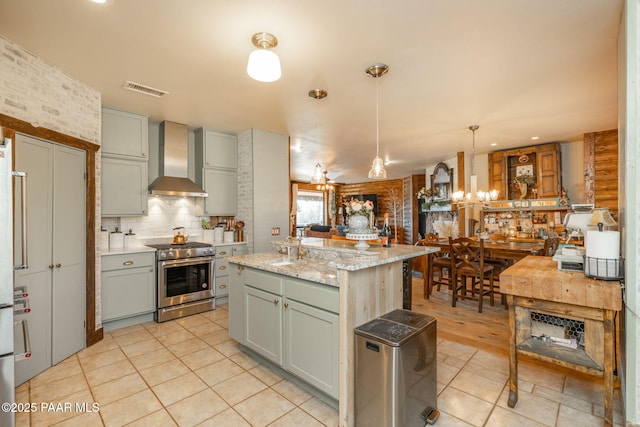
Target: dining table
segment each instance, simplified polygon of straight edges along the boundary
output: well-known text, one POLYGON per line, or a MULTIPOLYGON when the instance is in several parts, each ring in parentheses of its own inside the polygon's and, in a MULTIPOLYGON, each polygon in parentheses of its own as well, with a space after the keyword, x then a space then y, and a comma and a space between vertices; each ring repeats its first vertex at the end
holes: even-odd
MULTIPOLYGON (((483 244, 485 258, 500 259, 506 261, 507 265, 511 266, 520 260, 530 255, 542 254, 544 248, 544 241, 526 241, 510 240, 502 241, 493 241, 488 239, 484 239, 483 244)), ((434 256, 438 256, 438 253, 431 253, 426 255, 427 261, 423 267, 423 277, 426 278, 425 283, 426 287, 424 294, 427 300, 431 294, 433 283, 433 267, 432 263, 434 256)), ((438 247, 442 252, 449 253, 449 239, 441 239, 434 242, 430 242, 427 246, 438 247)), ((471 239, 479 244, 479 239, 475 237, 471 239)))

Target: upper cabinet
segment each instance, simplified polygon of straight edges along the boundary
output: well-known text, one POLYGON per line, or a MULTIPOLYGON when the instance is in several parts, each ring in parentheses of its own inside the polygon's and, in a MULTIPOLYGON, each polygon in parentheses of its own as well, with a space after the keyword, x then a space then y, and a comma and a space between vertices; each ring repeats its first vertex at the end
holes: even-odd
POLYGON ((196 182, 204 188, 208 195, 204 202, 204 214, 214 216, 235 216, 237 211, 237 136, 199 128, 195 132, 195 156, 196 182))
POLYGON ((210 168, 214 168, 237 169, 237 137, 234 135, 226 134, 201 128, 195 131, 196 145, 196 156, 201 158, 201 167, 210 168))
POLYGON ((103 154, 109 154, 129 156, 140 158, 148 158, 148 117, 142 115, 111 109, 112 108, 102 107, 102 138, 101 149, 103 154))
POLYGON ((524 198, 528 199, 543 198, 556 198, 561 197, 561 168, 560 147, 559 143, 550 143, 527 147, 510 150, 489 153, 489 178, 490 188, 499 190, 499 199, 506 199, 511 200, 524 198))
POLYGON ((102 143, 101 148, 102 156, 101 179, 101 210, 102 216, 133 216, 148 215, 148 118, 142 115, 120 111, 109 108, 103 107, 102 112, 102 143))

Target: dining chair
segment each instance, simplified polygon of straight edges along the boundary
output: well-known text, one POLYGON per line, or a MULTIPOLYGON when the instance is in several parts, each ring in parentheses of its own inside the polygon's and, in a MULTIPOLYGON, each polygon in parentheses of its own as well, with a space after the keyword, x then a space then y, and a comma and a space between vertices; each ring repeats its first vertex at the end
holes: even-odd
MULTIPOLYGON (((493 266, 494 270, 492 274, 494 282, 493 281, 494 292, 500 293, 500 287, 499 281, 500 275, 510 264, 509 260, 492 257, 485 257, 485 263, 493 266)), ((488 241, 492 243, 508 243, 510 238, 506 235, 498 233, 492 233, 488 235, 488 241)), ((508 309, 506 295, 500 294, 501 302, 506 309, 508 309)))
POLYGON ((485 263, 484 252, 484 243, 482 239, 478 241, 468 238, 459 238, 455 239, 449 238, 449 242, 450 252, 455 266, 452 285, 452 307, 456 307, 456 302, 458 298, 478 299, 478 312, 482 313, 483 302, 485 295, 489 296, 490 305, 494 306, 494 268, 492 265, 485 263), (468 291, 472 293, 468 296, 468 291), (467 279, 471 279, 470 283, 467 279))
MULTIPOLYGON (((425 262, 423 270, 423 274, 425 278, 425 294, 424 298, 428 299, 433 290, 433 284, 437 286, 437 291, 440 291, 442 283, 451 289, 452 269, 451 258, 449 254, 448 244, 447 247, 438 252, 431 254, 427 258, 431 262, 425 262), (436 270, 438 275, 436 280, 436 270)), ((419 240, 415 245, 420 246, 438 246, 435 244, 441 242, 438 235, 434 233, 427 233, 424 239, 419 240)))

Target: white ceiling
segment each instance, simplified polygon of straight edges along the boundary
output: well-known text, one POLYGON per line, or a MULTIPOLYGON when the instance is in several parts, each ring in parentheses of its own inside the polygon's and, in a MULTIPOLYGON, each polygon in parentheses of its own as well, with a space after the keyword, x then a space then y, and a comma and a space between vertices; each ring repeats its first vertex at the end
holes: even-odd
POLYGON ((380 61, 390 66, 390 72, 378 80, 380 95, 380 156, 388 162, 389 178, 402 178, 471 148, 472 135, 468 127, 477 123, 476 154, 544 142, 581 140, 583 133, 617 128, 617 86, 616 45, 623 0, 339 0, 110 0, 103 6, 84 0, 0 0, 1 34, 71 76, 101 92, 103 105, 150 115, 150 122, 171 121, 234 133, 253 127, 291 136, 291 146, 301 146, 301 152, 291 151, 291 179, 308 180, 317 160, 328 170, 328 177, 339 182, 364 182, 375 154, 375 79, 364 74, 367 67, 380 61), (250 80, 245 71, 248 55, 253 49, 251 35, 262 31, 273 33, 280 42, 274 50, 280 56, 283 72, 281 80, 270 84, 250 80), (169 91, 161 100, 121 89, 126 80, 169 91), (330 95, 321 101, 307 96, 313 88, 325 88, 330 95))

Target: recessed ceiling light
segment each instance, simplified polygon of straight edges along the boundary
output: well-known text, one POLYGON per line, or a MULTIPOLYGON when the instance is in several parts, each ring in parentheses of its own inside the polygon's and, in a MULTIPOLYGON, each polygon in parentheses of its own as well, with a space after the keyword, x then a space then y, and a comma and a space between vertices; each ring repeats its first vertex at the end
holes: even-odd
POLYGON ((102 4, 106 3, 106 0, 90 0, 93 2, 98 4, 102 4))
POLYGON ((531 137, 531 140, 537 140, 540 138, 538 136, 535 136, 531 137))
POLYGON ((489 145, 493 146, 497 146, 499 144, 495 143, 492 143, 489 145))

